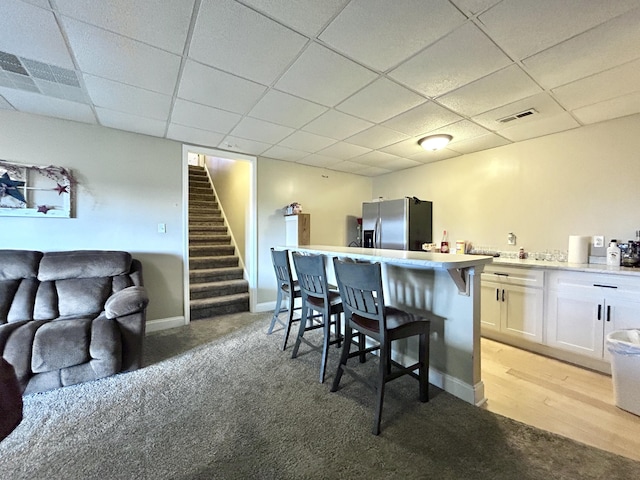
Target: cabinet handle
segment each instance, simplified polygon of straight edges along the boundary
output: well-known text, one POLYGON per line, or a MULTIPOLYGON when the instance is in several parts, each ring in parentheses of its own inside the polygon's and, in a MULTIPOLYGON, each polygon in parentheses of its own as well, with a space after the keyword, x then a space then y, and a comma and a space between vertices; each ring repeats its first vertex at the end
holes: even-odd
POLYGON ((607 316, 606 321, 609 322, 610 322, 611 314, 611 307, 609 304, 607 307, 607 316))
POLYGON ((598 309, 597 320, 601 320, 601 313, 602 305, 600 304, 598 304, 598 309))
POLYGON ((617 289, 618 287, 613 285, 597 284, 593 284, 594 287, 600 287, 604 288, 617 289))
POLYGON ((499 290, 500 289, 496 288, 496 301, 499 301, 499 290))
POLYGON ((502 302, 506 301, 505 300, 505 291, 503 288, 502 293, 502 302))
POLYGON ((510 274, 504 273, 494 272, 494 275, 501 276, 503 276, 508 277, 509 275, 510 274))

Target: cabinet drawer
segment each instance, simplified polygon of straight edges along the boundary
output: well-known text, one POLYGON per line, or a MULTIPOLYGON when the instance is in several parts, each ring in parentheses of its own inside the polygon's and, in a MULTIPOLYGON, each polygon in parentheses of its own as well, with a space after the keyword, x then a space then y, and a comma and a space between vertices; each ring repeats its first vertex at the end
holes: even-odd
POLYGON ((544 271, 540 269, 512 267, 493 265, 488 265, 481 275, 482 282, 493 282, 508 285, 517 285, 521 286, 542 288, 544 284, 544 271))
POLYGON ((640 296, 640 278, 625 276, 595 273, 556 271, 548 273, 547 285, 550 289, 568 291, 582 292, 603 295, 628 296, 640 296))

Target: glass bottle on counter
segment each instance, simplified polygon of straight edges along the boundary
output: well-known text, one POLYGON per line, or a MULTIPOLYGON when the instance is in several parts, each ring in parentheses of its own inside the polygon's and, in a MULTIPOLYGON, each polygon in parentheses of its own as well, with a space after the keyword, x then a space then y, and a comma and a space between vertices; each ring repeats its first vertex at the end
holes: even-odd
POLYGON ((448 231, 444 230, 442 239, 440 247, 440 252, 443 253, 449 253, 449 246, 447 232, 448 231))

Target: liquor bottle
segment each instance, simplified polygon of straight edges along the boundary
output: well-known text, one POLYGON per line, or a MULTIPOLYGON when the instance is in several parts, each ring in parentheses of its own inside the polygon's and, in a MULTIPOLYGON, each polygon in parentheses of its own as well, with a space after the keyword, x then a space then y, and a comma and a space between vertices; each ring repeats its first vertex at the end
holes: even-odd
POLYGON ((440 252, 443 253, 449 253, 449 246, 447 232, 448 231, 444 230, 440 248, 440 252))

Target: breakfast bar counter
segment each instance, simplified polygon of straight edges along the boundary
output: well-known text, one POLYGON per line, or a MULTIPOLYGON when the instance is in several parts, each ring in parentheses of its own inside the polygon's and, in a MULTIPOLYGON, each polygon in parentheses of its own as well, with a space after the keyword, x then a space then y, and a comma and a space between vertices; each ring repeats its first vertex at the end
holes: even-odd
MULTIPOLYGON (((458 255, 411 251, 316 245, 279 248, 311 254, 320 254, 328 256, 327 267, 329 280, 334 281, 332 258, 337 257, 380 262, 382 266, 385 291, 385 300, 388 304, 426 316, 431 319, 430 360, 430 382, 467 402, 479 405, 485 401, 480 365, 480 275, 485 265, 494 261, 491 256, 458 255)), ((414 363, 417 357, 417 342, 397 341, 394 346, 394 359, 403 364, 414 363)))

